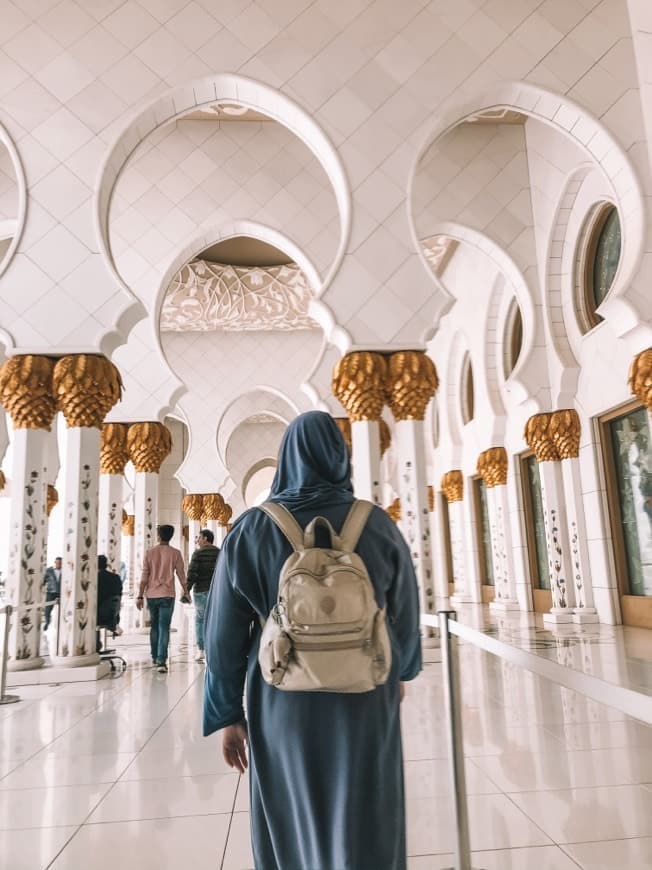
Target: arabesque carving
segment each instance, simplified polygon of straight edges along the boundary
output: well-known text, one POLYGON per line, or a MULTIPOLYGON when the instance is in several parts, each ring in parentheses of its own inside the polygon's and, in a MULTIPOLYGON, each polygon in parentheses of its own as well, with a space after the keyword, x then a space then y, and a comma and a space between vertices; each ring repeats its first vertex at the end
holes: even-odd
POLYGON ((122 535, 129 537, 133 537, 135 534, 135 515, 123 515, 122 526, 122 535))
POLYGON ((555 461, 559 459, 557 448, 552 439, 552 435, 550 431, 550 426, 552 415, 551 413, 542 413, 531 416, 526 424, 524 432, 524 438, 530 449, 532 449, 536 457, 539 462, 550 461, 555 461))
POLYGON ((265 267, 242 267, 197 260, 184 266, 174 277, 167 292, 162 309, 160 323, 161 331, 268 330, 316 329, 317 323, 308 315, 312 294, 302 270, 295 264, 265 267))
POLYGON ((401 503, 400 498, 397 497, 385 510, 395 524, 401 520, 401 503))
POLYGON ((352 454, 352 440, 351 423, 348 417, 337 417, 333 419, 341 432, 350 454, 352 454))
POLYGON ((488 489, 495 486, 506 485, 508 473, 508 459, 506 451, 503 447, 495 447, 484 451, 480 455, 477 462, 477 471, 488 489))
POLYGON ((464 489, 463 476, 461 470, 451 470, 443 475, 441 482, 441 488, 449 504, 455 502, 463 500, 464 489))
POLYGON ((581 432, 581 426, 579 417, 576 411, 572 409, 566 409, 553 412, 551 418, 549 429, 553 443, 561 460, 579 457, 579 451, 581 432))
POLYGON ((182 510, 188 519, 194 521, 201 521, 203 514, 203 495, 199 494, 186 494, 182 500, 182 510))
POLYGON ((226 506, 223 497, 218 493, 212 493, 202 495, 202 519, 219 521, 223 514, 226 506))
POLYGON ((129 460, 129 453, 127 445, 128 424, 120 423, 110 423, 102 425, 101 436, 100 459, 100 474, 123 474, 125 466, 129 460))
POLYGON ((401 351, 390 355, 388 367, 388 392, 389 404, 396 421, 413 420, 423 420, 428 403, 436 391, 439 383, 435 365, 428 355, 420 351, 401 351))
POLYGON ((357 351, 346 355, 337 362, 332 376, 332 392, 346 410, 352 422, 379 420, 385 403, 386 395, 387 365, 385 358, 381 354, 364 351, 357 351))
POLYGON ((53 380, 54 360, 46 356, 26 355, 17 355, 5 361, 0 368, 0 401, 11 416, 14 428, 49 429, 56 412, 56 401, 53 388, 53 380))
POLYGON ((652 348, 648 348, 640 353, 634 358, 630 367, 628 381, 632 394, 636 396, 646 407, 652 413, 652 348))
POLYGON ((48 484, 47 487, 46 504, 46 508, 47 516, 49 517, 54 507, 59 501, 58 493, 54 485, 48 484))
POLYGON ((158 473, 163 462, 172 450, 172 440, 170 431, 164 424, 157 422, 146 422, 130 424, 127 435, 127 444, 129 456, 137 472, 158 473))
POLYGON ((53 385, 57 406, 63 413, 68 427, 86 427, 101 428, 106 415, 121 398, 123 386, 119 371, 113 363, 104 356, 85 354, 75 354, 62 357, 55 363, 53 374, 53 385))

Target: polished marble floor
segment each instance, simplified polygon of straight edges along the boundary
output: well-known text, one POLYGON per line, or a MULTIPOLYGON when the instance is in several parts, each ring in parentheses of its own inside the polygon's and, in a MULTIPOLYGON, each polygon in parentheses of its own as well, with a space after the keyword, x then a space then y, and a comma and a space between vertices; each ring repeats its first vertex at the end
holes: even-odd
MULTIPOLYGON (((21 703, 0 708, 0 869, 5 870, 71 870, 116 868, 146 870, 187 867, 197 870, 247 870, 253 866, 249 844, 247 783, 222 763, 218 737, 202 739, 199 725, 203 668, 192 661, 183 619, 174 638, 169 675, 151 672, 146 638, 135 633, 122 636, 121 649, 130 664, 124 675, 94 683, 20 687, 21 703)), ((587 700, 464 644, 460 649, 467 784, 474 866, 486 870, 641 870, 652 867, 652 729, 608 707, 587 700)), ((452 827, 440 664, 431 661, 408 690, 403 715, 410 870, 439 870, 451 866, 452 827)), ((567 630, 562 638, 530 620, 489 618, 486 609, 466 610, 461 617, 500 638, 644 692, 652 685, 652 633, 605 627, 567 630)))

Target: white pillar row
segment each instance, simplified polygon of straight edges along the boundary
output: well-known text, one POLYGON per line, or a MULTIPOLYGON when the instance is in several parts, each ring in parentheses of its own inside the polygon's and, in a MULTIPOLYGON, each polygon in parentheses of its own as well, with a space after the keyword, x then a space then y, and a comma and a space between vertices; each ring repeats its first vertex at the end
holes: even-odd
POLYGON ((513 545, 511 533, 509 501, 507 489, 508 469, 508 460, 506 450, 501 447, 493 447, 480 454, 477 464, 477 470, 486 487, 492 549, 492 560, 495 588, 495 599, 490 604, 490 610, 500 612, 520 609, 516 596, 513 545))
POLYGON ((433 566, 436 597, 445 601, 449 599, 448 576, 448 567, 446 555, 448 544, 449 531, 445 524, 444 494, 439 490, 434 490, 434 508, 431 514, 431 526, 433 530, 433 566))
POLYGON ((387 373, 387 362, 381 354, 364 351, 349 353, 340 359, 335 367, 332 382, 332 390, 348 413, 351 424, 351 441, 354 490, 356 497, 366 499, 380 506, 382 500, 380 433, 379 422, 385 402, 387 373))
POLYGON ((121 539, 124 469, 129 459, 127 444, 128 425, 121 423, 112 423, 103 425, 101 436, 98 531, 98 553, 106 555, 109 571, 119 572, 121 558, 121 539))
POLYGON ((465 519, 463 506, 464 490, 464 481, 462 473, 458 468, 444 474, 441 481, 441 487, 443 495, 447 502, 448 520, 448 530, 444 529, 442 533, 448 532, 454 587, 454 591, 450 599, 452 604, 468 603, 472 600, 468 587, 467 575, 465 561, 464 526, 465 519))
POLYGON ((122 558, 126 566, 126 577, 125 586, 123 589, 123 595, 129 598, 133 598, 136 589, 135 570, 135 515, 132 514, 123 519, 121 524, 122 542, 122 558))
POLYGON ((467 593, 471 602, 476 603, 482 603, 482 583, 477 542, 478 538, 477 521, 471 480, 467 479, 464 487, 469 496, 462 501, 464 548, 464 557, 466 581, 465 585, 467 593))
POLYGON ((45 539, 48 472, 46 467, 49 430, 57 410, 52 381, 54 361, 44 356, 20 355, 8 359, 0 369, 0 400, 11 416, 14 429, 12 475, 12 491, 8 547, 9 554, 6 587, 6 599, 13 609, 9 638, 8 669, 16 671, 40 667, 43 663, 40 653, 41 625, 41 610, 44 604, 43 574, 45 539))
MULTIPOLYGON (((134 504, 134 588, 138 588, 141 579, 145 554, 157 541, 159 471, 162 463, 171 450, 172 445, 170 431, 161 423, 154 421, 130 424, 127 434, 127 450, 135 469, 134 504)), ((148 611, 145 606, 140 613, 140 629, 146 628, 149 623, 148 611)))
POLYGON ((182 509, 188 519, 189 530, 188 543, 188 564, 197 546, 197 537, 201 528, 201 523, 204 512, 203 502, 204 496, 201 494, 187 494, 183 497, 182 504, 182 509))
POLYGON ((101 356, 78 354, 63 357, 57 361, 53 373, 53 383, 58 405, 65 417, 67 426, 65 443, 66 473, 62 500, 65 518, 60 611, 57 653, 52 659, 58 664, 73 667, 96 664, 100 661, 96 649, 97 572, 97 531, 100 451, 100 430, 106 414, 120 398, 122 386, 118 370, 109 360, 101 356))
POLYGON ((590 569, 579 463, 579 458, 576 456, 561 460, 561 467, 568 525, 568 537, 575 603, 573 621, 580 624, 598 622, 599 618, 594 603, 590 569))

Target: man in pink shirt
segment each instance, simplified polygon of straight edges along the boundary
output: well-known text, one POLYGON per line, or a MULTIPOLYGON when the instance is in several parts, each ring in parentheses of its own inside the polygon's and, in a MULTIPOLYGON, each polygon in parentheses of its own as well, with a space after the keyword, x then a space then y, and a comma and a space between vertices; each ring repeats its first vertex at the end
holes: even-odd
POLYGON ((175 573, 183 590, 184 596, 188 595, 185 571, 181 552, 168 544, 174 533, 174 527, 170 525, 162 525, 157 528, 159 544, 146 551, 136 605, 138 610, 142 610, 146 593, 148 608, 151 620, 150 643, 153 666, 161 673, 167 673, 167 659, 170 627, 175 601, 175 573))

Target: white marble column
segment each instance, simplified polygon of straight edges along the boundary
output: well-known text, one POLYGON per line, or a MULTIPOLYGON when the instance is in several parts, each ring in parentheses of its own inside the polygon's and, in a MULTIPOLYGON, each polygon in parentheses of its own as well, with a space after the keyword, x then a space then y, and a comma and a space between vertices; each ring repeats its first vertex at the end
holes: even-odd
POLYGON ((464 511, 464 505, 463 500, 449 501, 448 506, 450 533, 451 554, 454 582, 454 593, 450 600, 453 605, 468 603, 474 601, 471 593, 465 558, 464 511))
POLYGON ((101 437, 98 529, 98 553, 107 556, 108 570, 119 572, 121 560, 121 537, 124 469, 129 457, 127 449, 127 437, 128 425, 119 423, 112 423, 103 425, 101 437))
POLYGON ((58 404, 66 419, 65 460, 66 474, 62 501, 65 519, 59 627, 57 654, 53 659, 57 664, 73 667, 98 664, 99 658, 96 648, 97 574, 97 534, 100 450, 100 431, 105 415, 121 397, 121 380, 116 368, 106 357, 80 354, 63 357, 56 362, 53 374, 54 389, 58 404))
POLYGON ((495 589, 495 599, 490 604, 490 610, 497 612, 501 612, 519 609, 515 586, 515 571, 510 520, 509 500, 507 488, 508 468, 508 458, 505 449, 501 447, 494 447, 482 452, 478 458, 477 470, 485 485, 486 491, 492 549, 492 561, 495 589))
POLYGON ((441 491, 434 490, 434 508, 431 515, 432 521, 434 547, 433 552, 433 564, 435 588, 437 598, 447 602, 449 597, 447 551, 449 530, 446 525, 445 518, 446 514, 444 502, 446 498, 441 491))
POLYGON ((594 604, 589 561, 579 462, 577 456, 560 461, 567 517, 570 559, 575 602, 573 621, 580 624, 598 622, 599 618, 594 604))
POLYGON ((353 422, 351 426, 352 432, 352 449, 353 453, 352 466, 354 492, 357 498, 366 499, 377 505, 381 505, 381 461, 379 427, 378 421, 365 420, 353 422))
POLYGON ((121 555, 126 567, 126 576, 125 585, 123 589, 123 596, 129 598, 133 598, 136 586, 135 579, 135 515, 127 515, 126 519, 122 521, 121 527, 122 537, 122 548, 121 555))
POLYGON ((45 563, 47 485, 48 481, 47 460, 50 427, 57 411, 52 379, 54 364, 50 358, 42 356, 18 355, 7 360, 0 368, 0 400, 11 416, 14 428, 12 473, 11 478, 12 490, 8 541, 8 573, 5 592, 7 602, 13 609, 9 639, 8 669, 16 671, 41 667, 43 663, 40 653, 41 625, 41 611, 44 604, 43 570, 45 563))
POLYGON ((189 532, 188 541, 188 564, 197 546, 197 537, 202 527, 202 519, 204 512, 203 501, 205 497, 201 494, 191 494, 184 495, 182 502, 182 509, 188 519, 189 532))

